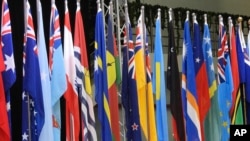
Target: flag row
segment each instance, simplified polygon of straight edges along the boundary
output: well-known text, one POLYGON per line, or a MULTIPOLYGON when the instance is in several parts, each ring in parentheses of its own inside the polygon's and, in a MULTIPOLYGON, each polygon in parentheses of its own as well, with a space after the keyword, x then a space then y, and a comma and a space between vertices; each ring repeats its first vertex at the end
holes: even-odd
MULTIPOLYGON (((204 16, 204 30, 200 32, 200 26, 194 13, 191 21, 189 12, 187 12, 183 30, 182 73, 180 77, 179 73, 177 55, 177 49, 174 38, 174 22, 173 11, 169 8, 169 20, 168 27, 169 39, 168 58, 166 63, 163 56, 161 28, 161 13, 159 8, 156 21, 153 58, 152 65, 149 53, 149 47, 144 15, 144 8, 141 9, 141 14, 138 18, 136 30, 136 40, 134 41, 127 7, 125 3, 125 27, 123 31, 124 37, 121 54, 118 53, 114 31, 113 6, 111 2, 108 8, 107 32, 105 26, 104 13, 99 2, 97 8, 95 31, 95 45, 94 60, 94 95, 98 108, 98 118, 101 124, 101 141, 121 140, 120 134, 122 130, 120 124, 121 119, 125 119, 124 128, 126 140, 139 140, 167 141, 173 138, 178 141, 206 141, 229 140, 229 130, 230 124, 248 124, 250 118, 249 111, 250 65, 249 54, 250 33, 246 44, 242 30, 240 17, 238 24, 234 26, 231 19, 229 19, 228 34, 223 22, 223 17, 219 17, 219 28, 217 61, 217 67, 214 67, 210 34, 206 16, 204 16), (125 113, 124 117, 119 117, 118 96, 119 90, 121 94, 121 101, 125 113), (170 95, 170 106, 171 116, 167 115, 167 91, 170 95), (165 77, 164 65, 167 65, 167 76, 165 77), (170 127, 173 132, 169 137, 170 127), (123 58, 120 66, 120 59, 123 58)), ((22 140, 60 140, 63 135, 68 140, 97 140, 95 117, 93 107, 91 81, 88 62, 84 29, 81 12, 80 1, 76 2, 74 40, 72 36, 67 0, 64 1, 64 12, 63 36, 60 29, 60 19, 55 2, 51 3, 49 47, 48 54, 46 49, 40 0, 36 1, 37 27, 37 34, 35 34, 34 25, 29 2, 24 0, 24 26, 22 96, 22 140), (65 99, 65 108, 61 109, 60 99, 65 99), (61 134, 63 122, 65 126, 65 135, 61 134), (61 36, 65 37, 62 44, 61 36), (61 120, 63 112, 65 117, 61 120)), ((0 138, 7 141, 11 139, 11 122, 10 89, 16 81, 16 74, 10 17, 7 0, 2 0, 1 36, 0 67, 1 74, 0 79, 0 111, 2 118, 0 126, 0 138)))

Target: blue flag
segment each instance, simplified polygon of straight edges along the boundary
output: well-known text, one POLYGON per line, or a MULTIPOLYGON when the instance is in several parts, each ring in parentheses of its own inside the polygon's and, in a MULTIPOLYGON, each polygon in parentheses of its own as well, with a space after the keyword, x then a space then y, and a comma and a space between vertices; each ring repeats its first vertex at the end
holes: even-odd
POLYGON ((231 65, 229 64, 231 64, 228 51, 228 44, 226 34, 226 30, 222 22, 220 22, 219 25, 219 38, 218 57, 218 65, 217 63, 218 71, 218 99, 220 112, 221 120, 220 127, 221 125, 221 140, 223 141, 227 141, 229 138, 229 130, 230 120, 229 113, 232 103, 233 82, 232 78, 231 65))
POLYGON ((98 105, 98 116, 101 123, 101 130, 102 138, 101 136, 102 141, 111 141, 112 139, 111 130, 110 117, 109 100, 108 91, 107 76, 106 55, 105 37, 104 28, 103 17, 103 13, 101 9, 99 9, 97 15, 96 15, 95 36, 95 69, 94 73, 95 89, 95 99, 98 105))
POLYGON ((2 7, 2 15, 1 28, 1 32, 2 50, 4 59, 6 67, 5 66, 5 71, 2 72, 2 77, 4 85, 5 94, 7 106, 8 117, 10 129, 11 129, 11 120, 10 94, 10 88, 12 87, 16 80, 16 74, 14 58, 12 34, 11 23, 9 9, 8 5, 7 0, 3 0, 2 7))
POLYGON ((52 114, 51 95, 51 89, 50 85, 49 72, 47 55, 45 42, 44 35, 42 9, 41 5, 40 0, 39 0, 37 4, 37 18, 38 22, 37 29, 37 47, 39 51, 38 52, 38 58, 40 70, 41 80, 42 89, 43 101, 47 103, 44 105, 45 120, 44 125, 42 129, 41 134, 39 138, 39 141, 45 141, 43 140, 49 141, 53 141, 53 133, 52 118, 52 114))
POLYGON ((186 132, 187 140, 190 141, 201 141, 201 131, 199 110, 198 103, 198 99, 196 89, 195 71, 193 57, 192 45, 191 41, 190 32, 190 28, 188 19, 186 19, 184 27, 184 32, 183 37, 184 35, 183 42, 183 53, 182 74, 182 96, 183 106, 184 116, 186 124, 186 132))
POLYGON ((156 93, 156 123, 158 140, 161 141, 167 141, 169 140, 168 131, 168 121, 167 117, 166 100, 166 87, 165 82, 164 65, 164 61, 162 48, 161 33, 161 26, 160 17, 158 17, 156 21, 156 26, 155 41, 154 45, 155 45, 154 57, 153 70, 153 79, 152 77, 153 83, 153 90, 155 95, 156 93))
POLYGON ((60 103, 60 99, 66 90, 67 88, 66 76, 63 58, 62 45, 60 29, 59 14, 55 4, 54 2, 52 5, 51 11, 50 28, 50 42, 49 63, 50 74, 51 88, 51 95, 52 107, 53 119, 52 117, 53 123, 53 128, 54 140, 60 140, 61 134, 61 116, 60 103))
POLYGON ((44 112, 43 99, 40 72, 38 58, 38 49, 36 43, 36 39, 34 30, 33 21, 30 8, 30 5, 28 1, 26 1, 26 16, 27 14, 25 21, 27 25, 25 28, 25 34, 23 56, 23 84, 22 107, 22 134, 23 140, 27 139, 28 140, 38 140, 39 137, 43 126, 44 124, 44 112))
POLYGON ((132 36, 132 31, 130 23, 126 24, 127 31, 125 31, 124 41, 123 52, 123 64, 122 69, 123 67, 122 74, 122 93, 121 91, 122 99, 122 103, 125 110, 125 120, 127 132, 126 131, 126 136, 127 140, 130 140, 141 141, 141 130, 139 116, 138 102, 137 91, 137 87, 135 77, 135 67, 134 52, 134 48, 132 36), (128 31, 129 33, 126 32, 128 31))

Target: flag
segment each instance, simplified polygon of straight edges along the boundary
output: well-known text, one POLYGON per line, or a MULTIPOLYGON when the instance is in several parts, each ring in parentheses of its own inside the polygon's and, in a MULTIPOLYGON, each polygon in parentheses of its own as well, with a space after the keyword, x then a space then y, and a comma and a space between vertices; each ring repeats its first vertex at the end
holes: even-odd
POLYGON ((5 71, 2 72, 2 76, 4 87, 6 102, 7 106, 8 118, 10 129, 11 131, 11 114, 10 95, 10 88, 12 87, 16 80, 16 72, 15 67, 13 46, 12 33, 11 23, 9 9, 7 0, 3 0, 2 2, 2 6, 1 31, 1 37, 0 41, 3 43, 1 44, 2 48, 3 55, 4 61, 5 66, 6 64, 5 71))
POLYGON ((38 140, 40 136, 40 134, 44 124, 44 110, 42 90, 41 83, 41 79, 38 58, 38 49, 36 43, 36 38, 34 30, 33 21, 32 15, 31 14, 30 5, 28 1, 26 1, 25 18, 25 31, 23 55, 23 82, 22 105, 22 136, 23 140, 27 139, 28 140, 38 140))
POLYGON ((39 138, 39 141, 45 141, 43 140, 49 141, 53 141, 53 133, 52 118, 52 114, 51 95, 51 90, 49 76, 49 72, 47 55, 45 41, 44 35, 43 22, 42 9, 40 1, 38 1, 37 6, 37 31, 37 47, 39 51, 38 52, 38 58, 40 71, 41 81, 42 91, 43 101, 47 102, 44 105, 44 112, 45 116, 44 121, 44 125, 41 131, 41 134, 39 138))
POLYGON ((218 55, 217 54, 218 61, 217 65, 218 75, 217 74, 218 82, 218 98, 220 113, 220 118, 221 123, 220 124, 221 136, 221 140, 223 141, 227 141, 229 138, 229 130, 230 120, 229 113, 231 106, 232 99, 233 83, 232 76, 230 59, 229 57, 227 40, 226 31, 224 25, 222 21, 220 21, 219 26, 219 38, 218 55))
POLYGON ((156 118, 157 132, 158 140, 161 141, 167 141, 169 140, 168 131, 168 125, 166 101, 165 75, 164 68, 164 61, 162 48, 161 33, 161 26, 160 17, 158 17, 156 21, 156 30, 154 46, 155 45, 154 57, 154 61, 153 66, 154 66, 153 77, 153 82, 154 92, 156 95, 156 118))
POLYGON ((7 68, 5 68, 3 55, 4 55, 2 51, 2 49, 0 49, 0 114, 1 118, 0 125, 0 138, 3 140, 10 141, 11 139, 10 128, 9 124, 7 111, 6 104, 4 86, 3 81, 2 74, 5 70, 7 68))
POLYGON ((134 51, 135 49, 135 62, 136 70, 135 68, 136 78, 137 88, 138 102, 140 119, 140 123, 142 131, 142 137, 146 139, 147 141, 148 137, 148 125, 147 120, 148 122, 147 115, 147 104, 146 87, 147 83, 146 79, 146 75, 145 56, 145 31, 146 33, 145 27, 143 22, 142 24, 142 16, 141 14, 138 20, 138 24, 136 28, 136 45, 134 51))
MULTIPOLYGON (((107 50, 106 54, 107 62, 107 71, 108 87, 109 99, 109 103, 110 109, 113 109, 110 111, 111 119, 111 123, 112 135, 113 141, 119 141, 120 139, 119 117, 118 98, 117 88, 116 81, 116 60, 114 55, 115 45, 113 30, 113 18, 111 14, 111 11, 109 11, 108 20, 108 26, 107 31, 108 29, 107 38, 107 50)), ((109 5, 109 10, 112 9, 109 5)))
POLYGON ((97 137, 95 127, 95 119, 93 107, 92 97, 92 93, 90 79, 89 69, 88 62, 86 45, 84 27, 82 19, 82 17, 80 9, 80 3, 78 0, 77 5, 75 20, 75 24, 74 41, 74 51, 76 67, 76 81, 78 90, 78 94, 80 98, 81 106, 81 122, 82 128, 81 126, 82 132, 82 141, 89 140, 97 141, 97 137))
POLYGON ((148 43, 148 39, 146 34, 145 51, 145 55, 146 75, 147 87, 146 85, 147 103, 147 109, 148 127, 148 139, 151 140, 157 140, 157 133, 156 126, 155 113, 154 102, 153 93, 153 89, 151 72, 151 61, 149 53, 148 43))
MULTIPOLYGON (((246 104, 246 111, 249 111, 250 107, 250 91, 249 87, 246 87, 246 94, 245 92, 246 96, 246 102, 245 100, 246 104)), ((250 30, 248 31, 247 42, 247 48, 246 50, 248 51, 245 51, 249 54, 247 55, 250 56, 250 30)), ((246 112, 247 123, 245 124, 249 124, 250 122, 250 112, 246 112)), ((248 83, 250 81, 249 71, 246 71, 247 79, 246 83, 248 83)), ((246 65, 247 70, 249 67, 249 65, 246 65)), ((249 86, 248 84, 246 85, 249 86)))
POLYGON ((65 107, 66 113, 66 140, 71 141, 75 141, 79 140, 80 132, 80 120, 79 109, 78 94, 75 87, 76 83, 76 71, 74 57, 73 39, 72 38, 71 28, 70 24, 68 6, 68 2, 69 1, 65 0, 65 5, 64 26, 64 40, 64 63, 66 72, 67 86, 66 92, 64 93, 64 97, 66 101, 66 109, 65 107))
POLYGON ((168 27, 169 39, 168 57, 167 70, 167 89, 169 90, 170 94, 170 105, 172 116, 172 122, 173 132, 173 136, 176 141, 185 141, 185 130, 182 104, 181 93, 180 80, 178 64, 176 46, 175 47, 174 28, 174 24, 172 18, 169 22, 169 29, 168 27))
POLYGON ((212 52, 211 40, 210 35, 210 31, 207 23, 205 23, 204 26, 203 39, 202 46, 203 50, 204 60, 206 64, 207 75, 208 79, 209 93, 211 105, 210 109, 205 120, 205 139, 208 141, 213 141, 220 140, 221 135, 220 130, 220 123, 218 99, 217 88, 217 84, 215 76, 213 59, 212 52))
MULTIPOLYGON (((242 87, 238 94, 235 96, 235 100, 233 104, 232 115, 231 120, 232 124, 244 124, 243 112, 242 103, 242 98, 241 94, 243 94, 244 95, 248 86, 247 83, 247 79, 249 80, 247 77, 247 76, 249 69, 250 62, 249 57, 246 50, 246 45, 241 27, 241 23, 238 23, 238 25, 236 29, 236 44, 238 61, 239 75, 241 86, 242 87)), ((249 84, 249 81, 248 82, 249 84)))
POLYGON ((111 141, 112 139, 111 129, 110 116, 109 99, 108 92, 107 75, 106 56, 105 35, 104 31, 103 14, 101 9, 98 9, 97 16, 96 14, 95 34, 95 66, 94 70, 95 94, 95 99, 98 105, 98 116, 101 123, 101 140, 104 141, 111 141))
MULTIPOLYGON (((138 99, 136 82, 135 78, 136 76, 135 71, 136 67, 135 65, 134 50, 134 46, 132 36, 132 31, 130 23, 131 22, 127 22, 125 28, 124 39, 124 43, 122 51, 123 52, 122 75, 122 89, 121 94, 122 104, 124 108, 125 114, 126 135, 126 139, 129 140, 141 141, 141 130, 138 105, 138 99)), ((127 14, 126 17, 129 21, 129 18, 127 14)))
POLYGON ((194 28, 193 39, 193 53, 194 65, 196 80, 196 87, 198 99, 199 112, 200 114, 201 132, 202 140, 205 140, 204 129, 204 122, 208 111, 210 107, 210 103, 209 90, 207 74, 206 65, 204 61, 204 57, 203 54, 201 41, 200 36, 200 30, 199 25, 196 19, 195 19, 193 24, 194 28))
POLYGON ((191 40, 189 23, 188 19, 186 19, 184 27, 183 42, 183 53, 182 74, 182 96, 183 108, 186 126, 186 136, 188 141, 192 141, 196 140, 197 141, 201 141, 201 127, 199 110, 198 101, 198 96, 196 90, 195 67, 194 69, 193 54, 191 40))
POLYGON ((61 40, 60 25, 59 20, 60 22, 59 15, 56 5, 54 4, 56 3, 52 3, 51 8, 50 29, 50 37, 49 46, 50 44, 49 51, 50 49, 49 56, 49 68, 50 74, 51 92, 52 110, 53 116, 52 116, 54 140, 61 140, 61 116, 60 103, 60 99, 66 90, 67 88, 67 83, 66 78, 65 67, 63 61, 62 43, 61 40))
MULTIPOLYGON (((231 117, 232 123, 235 123, 235 117, 237 112, 235 108, 238 108, 239 104, 241 105, 241 93, 239 87, 240 89, 240 81, 239 77, 238 62, 236 46, 236 38, 234 28, 232 23, 230 23, 230 32, 231 30, 230 37, 230 51, 231 67, 233 80, 234 88, 232 95, 232 105, 230 113, 231 117)), ((242 108, 241 111, 242 113, 242 108)))

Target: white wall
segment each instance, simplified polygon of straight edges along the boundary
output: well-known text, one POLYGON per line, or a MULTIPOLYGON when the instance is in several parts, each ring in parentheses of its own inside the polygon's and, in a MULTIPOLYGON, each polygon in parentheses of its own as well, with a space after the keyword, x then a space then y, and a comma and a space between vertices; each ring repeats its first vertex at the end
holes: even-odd
MULTIPOLYGON (((205 11, 216 12, 220 13, 218 12, 233 14, 245 15, 246 16, 250 15, 250 1, 248 0, 141 0, 141 3, 145 3, 154 5, 158 4, 159 5, 164 5, 173 8, 180 7, 194 9, 205 11)), ((132 0, 128 0, 130 1, 132 0)))

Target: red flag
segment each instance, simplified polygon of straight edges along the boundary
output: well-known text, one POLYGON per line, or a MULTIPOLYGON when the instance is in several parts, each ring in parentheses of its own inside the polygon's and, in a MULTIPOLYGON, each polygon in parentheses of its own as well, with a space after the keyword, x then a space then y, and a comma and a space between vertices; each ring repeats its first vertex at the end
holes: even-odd
POLYGON ((67 0, 65 2, 65 10, 64 29, 64 60, 66 73, 67 83, 67 89, 64 95, 64 97, 66 101, 66 140, 69 141, 75 141, 79 140, 80 132, 80 122, 79 109, 78 94, 75 88, 76 72, 74 57, 73 41, 71 31, 68 8, 67 4, 67 0))
POLYGON ((0 44, 0 118, 1 116, 0 125, 0 139, 6 141, 10 141, 10 132, 8 119, 6 105, 4 89, 3 84, 2 78, 2 74, 1 72, 5 70, 4 60, 3 59, 2 47, 0 44))

